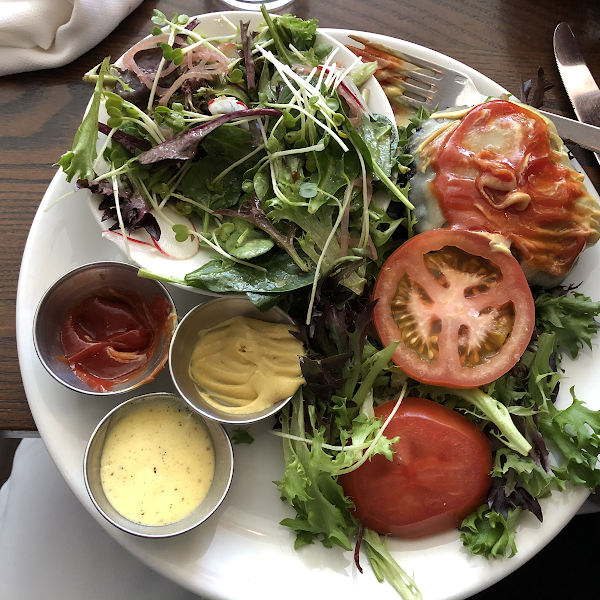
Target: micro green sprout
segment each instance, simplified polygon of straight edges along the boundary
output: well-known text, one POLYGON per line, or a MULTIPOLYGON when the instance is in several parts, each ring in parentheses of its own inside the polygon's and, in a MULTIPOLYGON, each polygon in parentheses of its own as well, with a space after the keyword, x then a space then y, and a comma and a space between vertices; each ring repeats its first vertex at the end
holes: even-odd
POLYGON ((312 289, 306 317, 306 324, 309 325, 311 321, 313 308, 315 300, 317 287, 322 264, 330 244, 340 225, 344 214, 349 204, 351 196, 352 185, 348 180, 343 204, 341 204, 337 198, 328 194, 327 195, 334 199, 337 203, 339 207, 339 212, 335 223, 330 233, 325 242, 316 266, 312 289))
MULTIPOLYGON (((310 112, 303 108, 299 106, 293 106, 294 109, 299 111, 307 117, 314 123, 320 127, 325 131, 331 135, 345 152, 349 150, 348 146, 344 143, 340 136, 329 127, 325 124, 320 121, 310 112)), ((289 108, 290 104, 265 103, 265 107, 280 109, 289 108)))
POLYGON ((163 198, 159 206, 161 208, 165 206, 170 197, 174 194, 176 189, 178 189, 182 179, 192 166, 192 163, 186 162, 173 179, 167 183, 168 190, 163 196, 163 198))
MULTIPOLYGON (((154 15, 151 21, 160 27, 169 27, 172 34, 184 34, 188 37, 193 40, 195 45, 204 45, 214 51, 224 54, 214 46, 209 40, 216 41, 224 40, 223 36, 210 38, 206 38, 192 30, 186 29, 185 25, 189 22, 189 18, 185 15, 180 15, 176 17, 176 21, 169 21, 161 11, 154 9, 154 15)), ((228 23, 237 32, 230 36, 225 37, 232 38, 237 36, 239 32, 239 28, 234 25, 227 18, 222 17, 224 21, 228 23)), ((192 45, 187 48, 182 50, 184 54, 194 49, 192 45)))
POLYGON ((221 172, 218 176, 213 179, 212 184, 218 183, 222 178, 234 169, 242 164, 264 149, 265 149, 265 143, 259 145, 252 151, 237 161, 232 164, 221 172))
MULTIPOLYGON (((169 55, 174 59, 174 54, 175 52, 172 47, 175 37, 175 31, 171 28, 168 44, 159 44, 163 51, 163 55, 160 60, 150 93, 146 110, 151 111, 154 101, 156 91, 162 70, 166 60, 166 56, 169 55)), ((181 58, 181 62, 183 59, 183 55, 176 57, 181 58)))
MULTIPOLYGON (((358 444, 352 444, 344 446, 339 446, 327 444, 325 443, 320 446, 324 449, 338 452, 345 451, 360 451, 369 448, 371 444, 370 441, 358 444)), ((271 434, 281 438, 302 442, 309 446, 313 445, 313 440, 311 439, 285 433, 278 430, 270 430, 271 434)))
MULTIPOLYGON (((213 212, 209 207, 199 202, 189 198, 177 193, 171 193, 170 197, 181 201, 197 207, 199 208, 207 213, 212 214, 213 212)), ((164 205, 161 203, 161 207, 164 205)))
POLYGON ((94 172, 97 172, 97 168, 103 156, 105 151, 110 143, 112 138, 114 134, 118 128, 112 128, 106 137, 106 139, 101 149, 98 153, 98 155, 93 165, 94 172))
POLYGON ((116 167, 107 172, 96 177, 91 179, 91 183, 95 183, 112 178, 130 171, 130 166, 135 162, 136 158, 132 157, 119 167, 116 167))
POLYGON ((362 180, 363 211, 363 220, 360 240, 359 241, 359 247, 362 248, 366 247, 368 240, 369 223, 368 200, 368 186, 365 163, 361 153, 356 146, 355 147, 358 156, 361 168, 362 180))
POLYGON ((126 122, 130 122, 135 123, 143 128, 153 139, 156 144, 160 143, 165 141, 165 137, 155 122, 143 111, 133 104, 125 100, 116 94, 104 91, 103 95, 106 100, 107 110, 111 109, 113 116, 109 116, 108 126, 112 128, 119 127, 126 122), (115 118, 115 122, 110 120, 115 118))
POLYGON ((119 191, 118 186, 118 179, 116 176, 112 176, 113 192, 118 221, 120 230, 123 238, 125 250, 128 260, 131 261, 131 257, 129 243, 128 238, 123 219, 120 207, 119 191))

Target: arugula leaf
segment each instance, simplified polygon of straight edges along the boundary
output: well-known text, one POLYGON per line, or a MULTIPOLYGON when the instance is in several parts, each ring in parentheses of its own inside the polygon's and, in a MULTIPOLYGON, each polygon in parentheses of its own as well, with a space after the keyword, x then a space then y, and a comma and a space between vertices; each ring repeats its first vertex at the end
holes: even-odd
POLYGON ((98 137, 98 120, 104 77, 109 73, 110 57, 106 57, 103 61, 99 71, 89 111, 84 118, 75 135, 72 150, 62 155, 57 164, 61 166, 67 177, 69 183, 76 174, 80 180, 92 181, 95 177, 93 166, 97 156, 96 144, 98 137))

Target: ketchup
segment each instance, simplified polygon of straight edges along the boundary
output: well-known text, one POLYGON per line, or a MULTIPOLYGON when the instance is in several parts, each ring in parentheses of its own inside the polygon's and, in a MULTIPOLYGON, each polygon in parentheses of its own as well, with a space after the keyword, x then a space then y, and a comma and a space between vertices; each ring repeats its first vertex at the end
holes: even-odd
MULTIPOLYGON (((149 362, 158 348, 162 332, 170 329, 174 318, 171 305, 162 297, 156 295, 150 304, 138 293, 119 288, 105 287, 83 299, 70 309, 61 327, 61 340, 66 359, 78 378, 97 391, 104 392, 135 377, 149 362)), ((165 359, 156 371, 163 367, 166 360, 166 353, 165 359)), ((154 379, 155 372, 148 379, 154 379)))

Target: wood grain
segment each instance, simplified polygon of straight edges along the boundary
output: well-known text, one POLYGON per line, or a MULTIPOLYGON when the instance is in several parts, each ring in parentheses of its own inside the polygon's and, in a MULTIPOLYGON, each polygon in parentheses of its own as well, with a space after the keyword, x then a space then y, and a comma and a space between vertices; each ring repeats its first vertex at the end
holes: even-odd
MULTIPOLYGON (((86 54, 65 67, 0 78, 0 199, 2 206, 0 225, 0 245, 2 260, 0 286, 0 430, 35 430, 35 424, 31 416, 21 381, 16 349, 15 306, 20 262, 30 226, 42 196, 56 169, 53 165, 70 146, 91 93, 90 85, 81 82, 81 76, 108 55, 116 58, 151 29, 149 20, 155 7, 169 15, 174 11, 187 14, 201 14, 225 9, 224 5, 215 0, 169 2, 160 0, 147 0, 102 42, 86 54)), ((539 66, 557 86, 549 93, 547 106, 569 116, 573 115, 554 62, 552 40, 553 30, 561 20, 570 23, 593 72, 600 81, 600 4, 595 0, 528 0, 371 0, 367 2, 355 0, 297 0, 286 10, 304 18, 318 18, 321 26, 358 29, 393 36, 426 46, 457 59, 478 70, 515 94, 519 93, 521 79, 535 78, 539 66)), ((600 180, 600 169, 589 152, 579 151, 577 156, 597 185, 600 180)))

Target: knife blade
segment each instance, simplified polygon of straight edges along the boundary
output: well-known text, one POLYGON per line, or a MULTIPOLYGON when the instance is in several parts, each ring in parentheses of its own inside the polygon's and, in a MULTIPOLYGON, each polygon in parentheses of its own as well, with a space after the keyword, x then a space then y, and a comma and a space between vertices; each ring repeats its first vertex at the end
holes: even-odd
MULTIPOLYGON (((577 118, 584 123, 600 126, 600 90, 587 66, 570 26, 565 22, 561 22, 555 29, 553 42, 556 61, 565 88, 573 106, 577 118)), ((595 153, 597 159, 600 164, 600 153, 595 153)))
POLYGON ((559 115, 541 110, 539 112, 553 122, 556 128, 558 135, 564 140, 568 140, 575 143, 583 148, 593 151, 600 154, 600 127, 598 127, 559 115))

